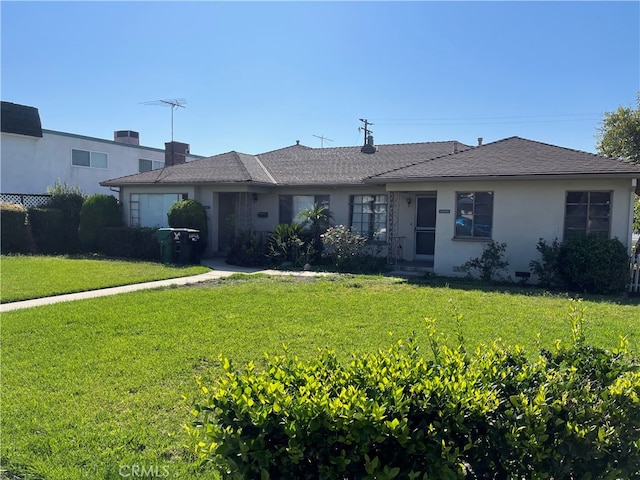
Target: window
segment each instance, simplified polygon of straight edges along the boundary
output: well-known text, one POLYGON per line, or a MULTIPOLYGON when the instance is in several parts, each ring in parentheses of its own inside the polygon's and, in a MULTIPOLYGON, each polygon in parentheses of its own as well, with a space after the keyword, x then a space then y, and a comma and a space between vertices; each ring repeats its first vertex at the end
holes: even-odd
POLYGON ((313 208, 314 204, 318 204, 322 207, 329 209, 329 195, 281 195, 279 198, 279 223, 283 224, 294 223, 300 223, 304 220, 298 217, 299 213, 304 210, 313 208))
POLYGON ((105 153, 95 152, 82 150, 72 149, 72 166, 79 166, 96 168, 100 168, 107 169, 108 155, 105 153))
POLYGON ((387 237, 387 195, 354 195, 350 197, 350 226, 354 232, 371 240, 378 241, 386 241, 387 237))
POLYGON ((579 235, 594 234, 602 235, 608 237, 610 232, 610 216, 611 192, 568 191, 566 195, 564 235, 565 240, 579 235))
POLYGON ((493 192, 456 192, 456 205, 455 238, 492 238, 493 209, 493 192))
POLYGON ((167 214, 171 206, 175 203, 186 198, 187 194, 173 194, 131 194, 130 199, 130 226, 147 227, 167 227, 168 223, 167 214))
POLYGON ((163 168, 166 164, 162 161, 158 161, 139 158, 139 171, 140 173, 158 169, 163 168))

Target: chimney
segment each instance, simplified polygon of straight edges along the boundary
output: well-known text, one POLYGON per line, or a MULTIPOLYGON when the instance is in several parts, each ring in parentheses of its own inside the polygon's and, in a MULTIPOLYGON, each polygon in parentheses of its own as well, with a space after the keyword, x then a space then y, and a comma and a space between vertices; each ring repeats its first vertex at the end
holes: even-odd
POLYGON ((173 141, 171 142, 165 142, 165 167, 186 163, 186 157, 189 153, 189 144, 184 143, 180 142, 173 141))
POLYGON ((361 148, 361 152, 369 154, 372 154, 376 152, 376 148, 374 144, 374 140, 373 136, 369 134, 366 138, 366 144, 361 148))
POLYGON ((482 146, 483 140, 483 138, 482 137, 478 137, 477 142, 478 140, 478 146, 482 146))
POLYGON ((128 130, 114 131, 114 142, 124 143, 132 145, 139 145, 139 132, 128 130))

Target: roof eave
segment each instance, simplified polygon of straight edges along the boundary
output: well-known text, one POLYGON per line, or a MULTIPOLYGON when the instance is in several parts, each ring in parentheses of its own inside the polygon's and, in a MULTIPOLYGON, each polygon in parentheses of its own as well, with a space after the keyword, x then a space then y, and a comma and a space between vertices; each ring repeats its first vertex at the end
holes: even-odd
POLYGON ((532 174, 510 175, 494 175, 444 176, 418 177, 402 177, 390 178, 392 177, 378 178, 374 177, 365 179, 364 183, 368 184, 375 183, 404 183, 427 182, 478 181, 503 180, 561 179, 572 179, 597 178, 627 178, 629 179, 640 178, 640 173, 635 173, 631 172, 625 173, 596 172, 590 173, 532 174))

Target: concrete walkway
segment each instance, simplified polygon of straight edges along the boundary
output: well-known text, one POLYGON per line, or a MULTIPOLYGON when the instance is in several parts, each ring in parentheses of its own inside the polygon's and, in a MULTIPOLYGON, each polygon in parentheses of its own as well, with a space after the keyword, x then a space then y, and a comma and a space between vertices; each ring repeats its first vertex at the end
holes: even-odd
POLYGON ((236 273, 243 273, 248 274, 263 273, 269 275, 285 275, 306 277, 326 275, 328 273, 287 271, 240 267, 226 264, 222 258, 202 259, 201 265, 211 268, 211 271, 196 276, 184 277, 142 283, 69 294, 1 304, 0 313, 15 310, 63 302, 93 298, 141 290, 170 286, 193 284, 217 279, 230 276, 236 273))

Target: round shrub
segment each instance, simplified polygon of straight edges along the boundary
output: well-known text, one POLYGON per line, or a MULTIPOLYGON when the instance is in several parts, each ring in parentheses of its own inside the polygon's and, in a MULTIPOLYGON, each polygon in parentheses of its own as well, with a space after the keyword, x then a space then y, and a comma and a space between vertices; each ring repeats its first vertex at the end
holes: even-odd
POLYGON ((119 205, 116 198, 112 196, 104 194, 96 194, 87 198, 83 204, 80 213, 80 221, 78 233, 84 251, 96 251, 98 245, 98 241, 101 229, 107 227, 117 227, 122 225, 122 219, 119 205))
POLYGON ((169 226, 173 228, 186 228, 195 229, 200 231, 200 253, 206 249, 208 238, 208 227, 206 211, 203 205, 197 201, 193 200, 183 200, 172 205, 167 214, 169 226))
POLYGON ((561 245, 558 257, 559 274, 569 288, 573 290, 587 293, 606 294, 620 292, 624 290, 628 281, 629 271, 629 259, 625 246, 617 239, 608 239, 598 235, 588 235, 571 238, 561 245))

